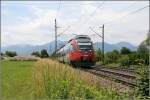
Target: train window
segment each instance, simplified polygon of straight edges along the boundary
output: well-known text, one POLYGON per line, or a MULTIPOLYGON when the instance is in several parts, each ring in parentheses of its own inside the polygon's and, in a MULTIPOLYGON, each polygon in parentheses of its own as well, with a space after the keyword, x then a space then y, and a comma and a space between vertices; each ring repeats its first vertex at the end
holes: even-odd
POLYGON ((91 41, 90 38, 85 37, 84 37, 77 38, 77 41, 80 42, 90 42, 91 41))
POLYGON ((92 45, 78 45, 80 49, 88 49, 88 50, 92 49, 92 45))

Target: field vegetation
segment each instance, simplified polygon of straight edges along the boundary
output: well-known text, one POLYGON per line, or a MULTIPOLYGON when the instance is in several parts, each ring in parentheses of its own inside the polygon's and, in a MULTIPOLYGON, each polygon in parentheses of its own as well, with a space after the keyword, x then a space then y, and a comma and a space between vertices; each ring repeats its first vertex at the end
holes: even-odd
POLYGON ((20 99, 31 98, 32 90, 32 67, 34 63, 34 61, 1 61, 2 68, 1 66, 2 72, 1 70, 2 74, 1 79, 2 85, 1 83, 2 87, 1 85, 2 97, 4 99, 20 99))
POLYGON ((107 88, 101 87, 98 80, 94 79, 94 77, 90 74, 85 72, 81 72, 80 70, 72 68, 70 66, 58 63, 58 62, 51 60, 40 60, 42 61, 38 61, 34 66, 33 71, 33 83, 34 88, 33 93, 34 98, 54 99, 119 99, 124 98, 127 96, 125 95, 120 96, 115 89, 109 88, 109 85, 107 88))
MULTIPOLYGON (((57 62, 57 61, 50 60, 46 59, 48 60, 41 60, 37 62, 33 61, 2 61, 2 95, 3 99, 117 99, 130 98, 129 95, 131 94, 126 94, 120 95, 117 90, 111 87, 112 86, 104 87, 103 87, 99 84, 100 80, 98 80, 92 75, 88 73, 82 71, 78 69, 75 69, 67 65, 62 64, 57 62)), ((139 94, 144 96, 147 92, 148 91, 147 86, 144 85, 147 84, 147 78, 145 78, 145 74, 147 77, 148 71, 144 70, 139 70, 139 74, 143 77, 138 78, 139 81, 137 91, 141 91, 136 93, 138 96, 139 94), (141 71, 145 71, 144 73, 141 71), (147 91, 145 92, 141 92, 143 91, 147 91)))
POLYGON ((40 60, 36 62, 34 61, 2 61, 2 98, 5 99, 97 99, 117 99, 128 98, 128 95, 125 94, 123 95, 118 94, 117 90, 109 86, 104 88, 105 87, 100 86, 99 81, 94 76, 90 74, 85 72, 81 72, 79 69, 75 69, 67 65, 62 64, 52 60, 44 59, 46 60, 40 60))

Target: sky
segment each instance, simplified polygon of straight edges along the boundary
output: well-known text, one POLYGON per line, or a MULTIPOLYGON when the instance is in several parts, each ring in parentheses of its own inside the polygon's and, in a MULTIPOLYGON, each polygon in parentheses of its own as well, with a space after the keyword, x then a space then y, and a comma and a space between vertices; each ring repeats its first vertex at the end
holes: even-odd
POLYGON ((74 37, 74 34, 83 35, 89 35, 93 42, 100 42, 103 40, 99 36, 94 33, 102 34, 102 28, 100 28, 104 23, 104 28, 105 42, 112 44, 117 43, 123 41, 128 42, 136 46, 138 46, 147 36, 149 28, 149 1, 2 1, 1 4, 1 46, 9 46, 11 45, 22 44, 41 45, 55 40, 55 18, 57 21, 57 34, 62 34, 58 36, 58 40, 67 41, 74 37), (91 27, 95 32, 93 32, 90 28, 91 27))

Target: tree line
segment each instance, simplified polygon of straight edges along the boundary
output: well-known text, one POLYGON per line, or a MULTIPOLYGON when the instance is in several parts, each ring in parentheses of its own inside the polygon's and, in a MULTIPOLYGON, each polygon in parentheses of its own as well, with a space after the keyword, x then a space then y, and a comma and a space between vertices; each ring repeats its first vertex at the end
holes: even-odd
MULTIPOLYGON (((49 55, 46 49, 41 50, 40 52, 38 51, 34 51, 30 54, 35 56, 37 56, 35 57, 48 58, 49 56, 49 55)), ((1 52, 1 56, 4 56, 5 55, 9 57, 13 57, 18 55, 16 51, 7 51, 4 53, 1 52)))
MULTIPOLYGON (((130 65, 149 65, 149 38, 146 39, 146 40, 141 43, 138 47, 137 51, 133 51, 126 47, 122 47, 120 50, 113 50, 112 52, 108 52, 104 54, 104 62, 105 64, 118 63, 123 67, 124 66, 130 67, 130 65)), ((99 49, 100 50, 96 51, 96 61, 98 62, 102 62, 103 60, 102 51, 99 49)))

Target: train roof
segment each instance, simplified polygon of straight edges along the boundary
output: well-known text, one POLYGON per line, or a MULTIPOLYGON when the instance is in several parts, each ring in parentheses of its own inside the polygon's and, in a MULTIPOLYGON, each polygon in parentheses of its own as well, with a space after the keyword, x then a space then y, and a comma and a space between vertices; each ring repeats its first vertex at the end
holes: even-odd
POLYGON ((71 39, 65 44, 55 51, 57 52, 67 44, 73 40, 74 39, 76 39, 85 37, 90 39, 91 38, 87 35, 76 35, 75 37, 71 39))
POLYGON ((76 38, 75 39, 84 37, 89 38, 89 36, 87 35, 78 35, 74 37, 76 38))

